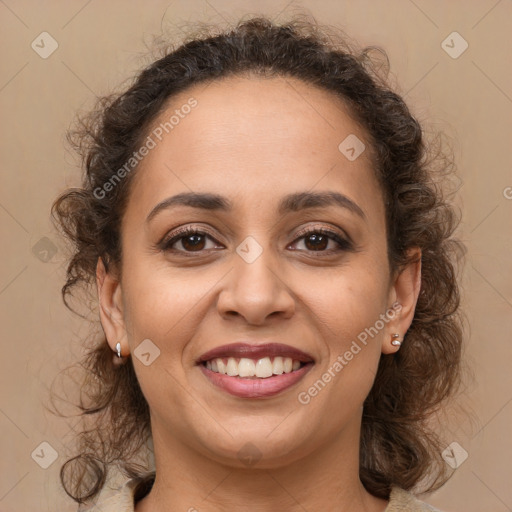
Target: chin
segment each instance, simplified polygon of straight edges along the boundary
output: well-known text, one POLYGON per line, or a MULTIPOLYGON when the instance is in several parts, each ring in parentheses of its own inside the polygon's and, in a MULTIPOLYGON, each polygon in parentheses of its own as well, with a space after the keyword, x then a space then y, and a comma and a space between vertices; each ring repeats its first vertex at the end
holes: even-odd
POLYGON ((308 455, 314 448, 308 443, 303 435, 299 439, 290 434, 288 426, 287 433, 280 433, 277 428, 273 431, 265 423, 265 428, 250 428, 246 430, 240 429, 231 437, 225 432, 221 439, 217 439, 217 444, 212 444, 212 437, 207 438, 203 444, 206 451, 205 455, 224 465, 237 468, 270 469, 286 466, 308 455))

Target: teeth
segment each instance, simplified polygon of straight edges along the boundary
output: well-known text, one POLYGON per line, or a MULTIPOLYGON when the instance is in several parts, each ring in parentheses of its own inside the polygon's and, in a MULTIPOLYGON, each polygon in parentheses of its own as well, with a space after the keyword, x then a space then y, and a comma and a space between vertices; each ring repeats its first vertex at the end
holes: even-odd
MULTIPOLYGON (((284 372, 283 359, 282 357, 278 356, 274 358, 273 369, 273 374, 278 375, 282 374, 284 372)), ((299 367, 300 366, 300 362, 296 361, 294 362, 299 363, 299 367)))
MULTIPOLYGON (((254 361, 250 359, 246 358, 241 358, 238 364, 238 375, 241 377, 249 377, 254 376, 257 372, 254 361)), ((259 363, 261 361, 258 361, 258 365, 259 363)))
POLYGON ((232 376, 238 376, 239 372, 238 365, 235 360, 234 358, 230 357, 228 360, 226 370, 227 375, 232 376))
MULTIPOLYGON (((264 378, 272 376, 273 372, 273 368, 272 363, 269 357, 264 357, 266 358, 259 359, 256 364, 256 376, 260 378, 264 378)), ((241 362, 244 360, 242 358, 241 362)))
POLYGON ((273 375, 280 375, 284 373, 289 373, 299 369, 301 365, 300 361, 287 357, 275 356, 273 360, 269 357, 265 357, 258 360, 243 358, 237 359, 230 356, 227 361, 221 358, 216 358, 206 362, 206 367, 211 370, 217 373, 226 374, 230 376, 238 376, 244 378, 252 377, 263 378, 271 377, 273 375))
POLYGON ((222 359, 220 358, 218 358, 214 360, 216 362, 217 368, 218 373, 225 374, 227 373, 226 366, 226 365, 222 359))

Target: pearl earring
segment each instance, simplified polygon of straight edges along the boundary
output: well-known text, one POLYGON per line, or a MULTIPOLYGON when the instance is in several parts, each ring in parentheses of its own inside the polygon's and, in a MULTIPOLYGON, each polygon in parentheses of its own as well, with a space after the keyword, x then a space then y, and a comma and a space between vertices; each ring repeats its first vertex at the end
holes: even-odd
POLYGON ((397 338, 399 338, 399 334, 397 333, 393 334, 392 335, 392 339, 391 344, 394 346, 400 347, 401 343, 401 341, 397 338))
POLYGON ((121 354, 121 345, 119 341, 116 345, 117 356, 120 358, 122 357, 121 354))

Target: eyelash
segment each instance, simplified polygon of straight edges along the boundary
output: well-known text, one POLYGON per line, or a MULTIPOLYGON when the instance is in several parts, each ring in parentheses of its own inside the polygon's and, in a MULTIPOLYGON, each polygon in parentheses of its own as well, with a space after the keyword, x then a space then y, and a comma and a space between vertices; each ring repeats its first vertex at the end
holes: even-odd
MULTIPOLYGON (((321 255, 330 255, 336 252, 344 251, 347 252, 354 250, 353 244, 350 241, 343 238, 336 232, 323 228, 309 228, 309 229, 299 232, 294 242, 313 234, 324 235, 338 243, 339 247, 340 248, 321 251, 306 250, 308 252, 318 254, 321 258, 321 255)), ((207 236, 216 242, 212 235, 205 231, 189 226, 174 233, 170 238, 166 238, 158 244, 160 250, 165 251, 169 251, 183 253, 188 255, 200 254, 206 250, 197 251, 176 250, 171 248, 175 243, 188 236, 194 235, 207 236)))

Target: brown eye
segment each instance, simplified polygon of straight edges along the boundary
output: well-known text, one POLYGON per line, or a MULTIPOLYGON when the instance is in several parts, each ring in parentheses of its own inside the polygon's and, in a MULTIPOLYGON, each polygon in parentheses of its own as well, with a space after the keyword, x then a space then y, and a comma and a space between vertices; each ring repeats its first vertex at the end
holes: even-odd
POLYGON ((347 251, 352 249, 352 244, 347 240, 343 238, 335 232, 325 229, 318 228, 303 232, 302 232, 300 237, 296 241, 304 239, 304 245, 309 252, 329 253, 343 250, 347 251), (330 242, 335 242, 338 246, 328 248, 330 242))
POLYGON ((165 251, 190 252, 200 252, 209 248, 205 247, 206 243, 206 239, 214 240, 208 233, 192 228, 187 228, 176 233, 170 238, 163 241, 160 248, 165 251), (179 246, 177 248, 173 248, 174 244, 179 246), (181 249, 179 245, 179 244, 181 244, 181 249))
POLYGON ((192 234, 180 238, 183 247, 188 250, 200 250, 204 249, 205 242, 204 239, 204 235, 200 234, 192 234))
POLYGON ((330 240, 328 236, 321 234, 313 233, 304 237, 306 247, 311 250, 322 250, 326 249, 330 240))
MULTIPOLYGON (((326 254, 342 251, 348 251, 352 250, 352 244, 335 232, 321 228, 316 228, 303 232, 300 237, 296 239, 295 243, 304 238, 305 249, 298 249, 313 253, 326 254)), ((203 251, 215 248, 215 243, 213 247, 206 247, 208 239, 214 242, 216 242, 212 236, 205 232, 191 227, 189 227, 174 233, 171 237, 164 240, 160 245, 161 250, 185 253, 200 253, 203 251)))

